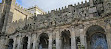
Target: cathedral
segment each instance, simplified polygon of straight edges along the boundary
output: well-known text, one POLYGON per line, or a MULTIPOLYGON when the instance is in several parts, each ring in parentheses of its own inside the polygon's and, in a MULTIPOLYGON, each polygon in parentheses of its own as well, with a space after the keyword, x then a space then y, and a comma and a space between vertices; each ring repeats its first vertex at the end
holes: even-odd
POLYGON ((76 4, 73 4, 63 7, 53 10, 52 10, 49 12, 45 12, 37 6, 34 6, 27 9, 22 7, 16 3, 16 0, 2 0, 2 3, 0 3, 0 49, 111 49, 111 0, 89 0, 87 3, 87 1, 76 4))

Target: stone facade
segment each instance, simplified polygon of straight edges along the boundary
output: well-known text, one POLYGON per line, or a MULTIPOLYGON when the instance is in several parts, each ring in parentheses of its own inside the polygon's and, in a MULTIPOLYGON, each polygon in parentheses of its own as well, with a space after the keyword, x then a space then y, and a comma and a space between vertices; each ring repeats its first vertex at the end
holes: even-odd
POLYGON ((61 8, 58 9, 60 10, 51 10, 53 11, 46 13, 48 14, 38 14, 37 16, 35 15, 29 14, 25 9, 25 13, 22 8, 18 8, 15 3, 16 0, 8 0, 10 1, 3 0, 1 4, 0 5, 0 40, 0 49, 42 49, 40 48, 45 49, 111 49, 111 30, 110 32, 111 26, 111 14, 111 1, 109 0, 89 0, 89 2, 85 1, 85 3, 81 2, 81 5, 79 2, 77 6, 76 3, 73 7, 73 5, 68 5, 68 9, 66 6, 61 8), (15 16, 16 18, 16 14, 18 16, 23 16, 22 19, 21 19, 17 21, 13 21, 14 13, 16 13, 15 16), (24 14, 27 17, 25 18, 24 19, 24 14), (18 12, 14 11, 16 10, 20 12, 18 12))

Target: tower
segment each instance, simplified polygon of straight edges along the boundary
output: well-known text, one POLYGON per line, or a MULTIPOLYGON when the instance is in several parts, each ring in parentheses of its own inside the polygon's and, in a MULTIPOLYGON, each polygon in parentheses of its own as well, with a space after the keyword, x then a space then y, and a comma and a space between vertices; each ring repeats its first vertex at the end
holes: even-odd
POLYGON ((15 4, 16 0, 2 0, 2 4, 3 4, 1 8, 3 9, 1 9, 0 22, 0 32, 1 34, 5 34, 6 28, 10 26, 7 25, 10 24, 12 22, 13 10, 13 5, 15 4))

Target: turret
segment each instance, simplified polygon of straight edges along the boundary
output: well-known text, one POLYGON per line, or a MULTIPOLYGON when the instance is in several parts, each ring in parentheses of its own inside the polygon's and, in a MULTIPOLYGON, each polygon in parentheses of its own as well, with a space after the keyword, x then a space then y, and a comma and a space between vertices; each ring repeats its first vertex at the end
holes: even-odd
POLYGON ((12 17, 13 17, 13 8, 12 8, 12 5, 15 5, 16 0, 2 0, 2 3, 5 4, 3 5, 3 12, 2 13, 3 15, 1 16, 1 19, 0 22, 2 25, 1 25, 2 27, 1 27, 1 30, 0 30, 4 35, 6 32, 5 32, 7 27, 8 29, 9 25, 12 22, 12 17), (2 31, 1 31, 2 30, 2 31))

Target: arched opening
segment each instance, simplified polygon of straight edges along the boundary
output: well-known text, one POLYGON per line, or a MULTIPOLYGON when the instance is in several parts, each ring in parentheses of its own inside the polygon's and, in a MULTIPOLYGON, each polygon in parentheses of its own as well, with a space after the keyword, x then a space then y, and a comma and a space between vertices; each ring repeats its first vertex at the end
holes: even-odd
POLYGON ((14 43, 13 39, 9 39, 8 48, 9 49, 13 49, 13 41, 14 43))
POLYGON ((33 49, 33 44, 32 42, 30 49, 33 49))
POLYGON ((56 49, 56 40, 53 40, 52 44, 53 42, 53 48, 51 49, 56 49))
POLYGON ((48 43, 49 45, 48 38, 49 40, 48 34, 44 33, 43 33, 38 37, 40 37, 39 40, 40 40, 39 45, 39 49, 48 49, 48 43))
POLYGON ((78 45, 80 42, 80 37, 76 37, 76 49, 80 49, 78 47, 78 45))
POLYGON ((24 37, 22 43, 23 41, 23 49, 27 49, 28 41, 28 37, 24 37))
POLYGON ((86 33, 87 37, 86 36, 87 40, 87 49, 108 49, 107 41, 106 38, 105 31, 102 27, 95 25, 90 27, 89 27, 86 33))
POLYGON ((70 31, 69 30, 65 30, 61 32, 61 38, 62 42, 61 46, 63 47, 60 48, 67 49, 71 49, 71 37, 70 39, 71 35, 70 37, 70 31))

